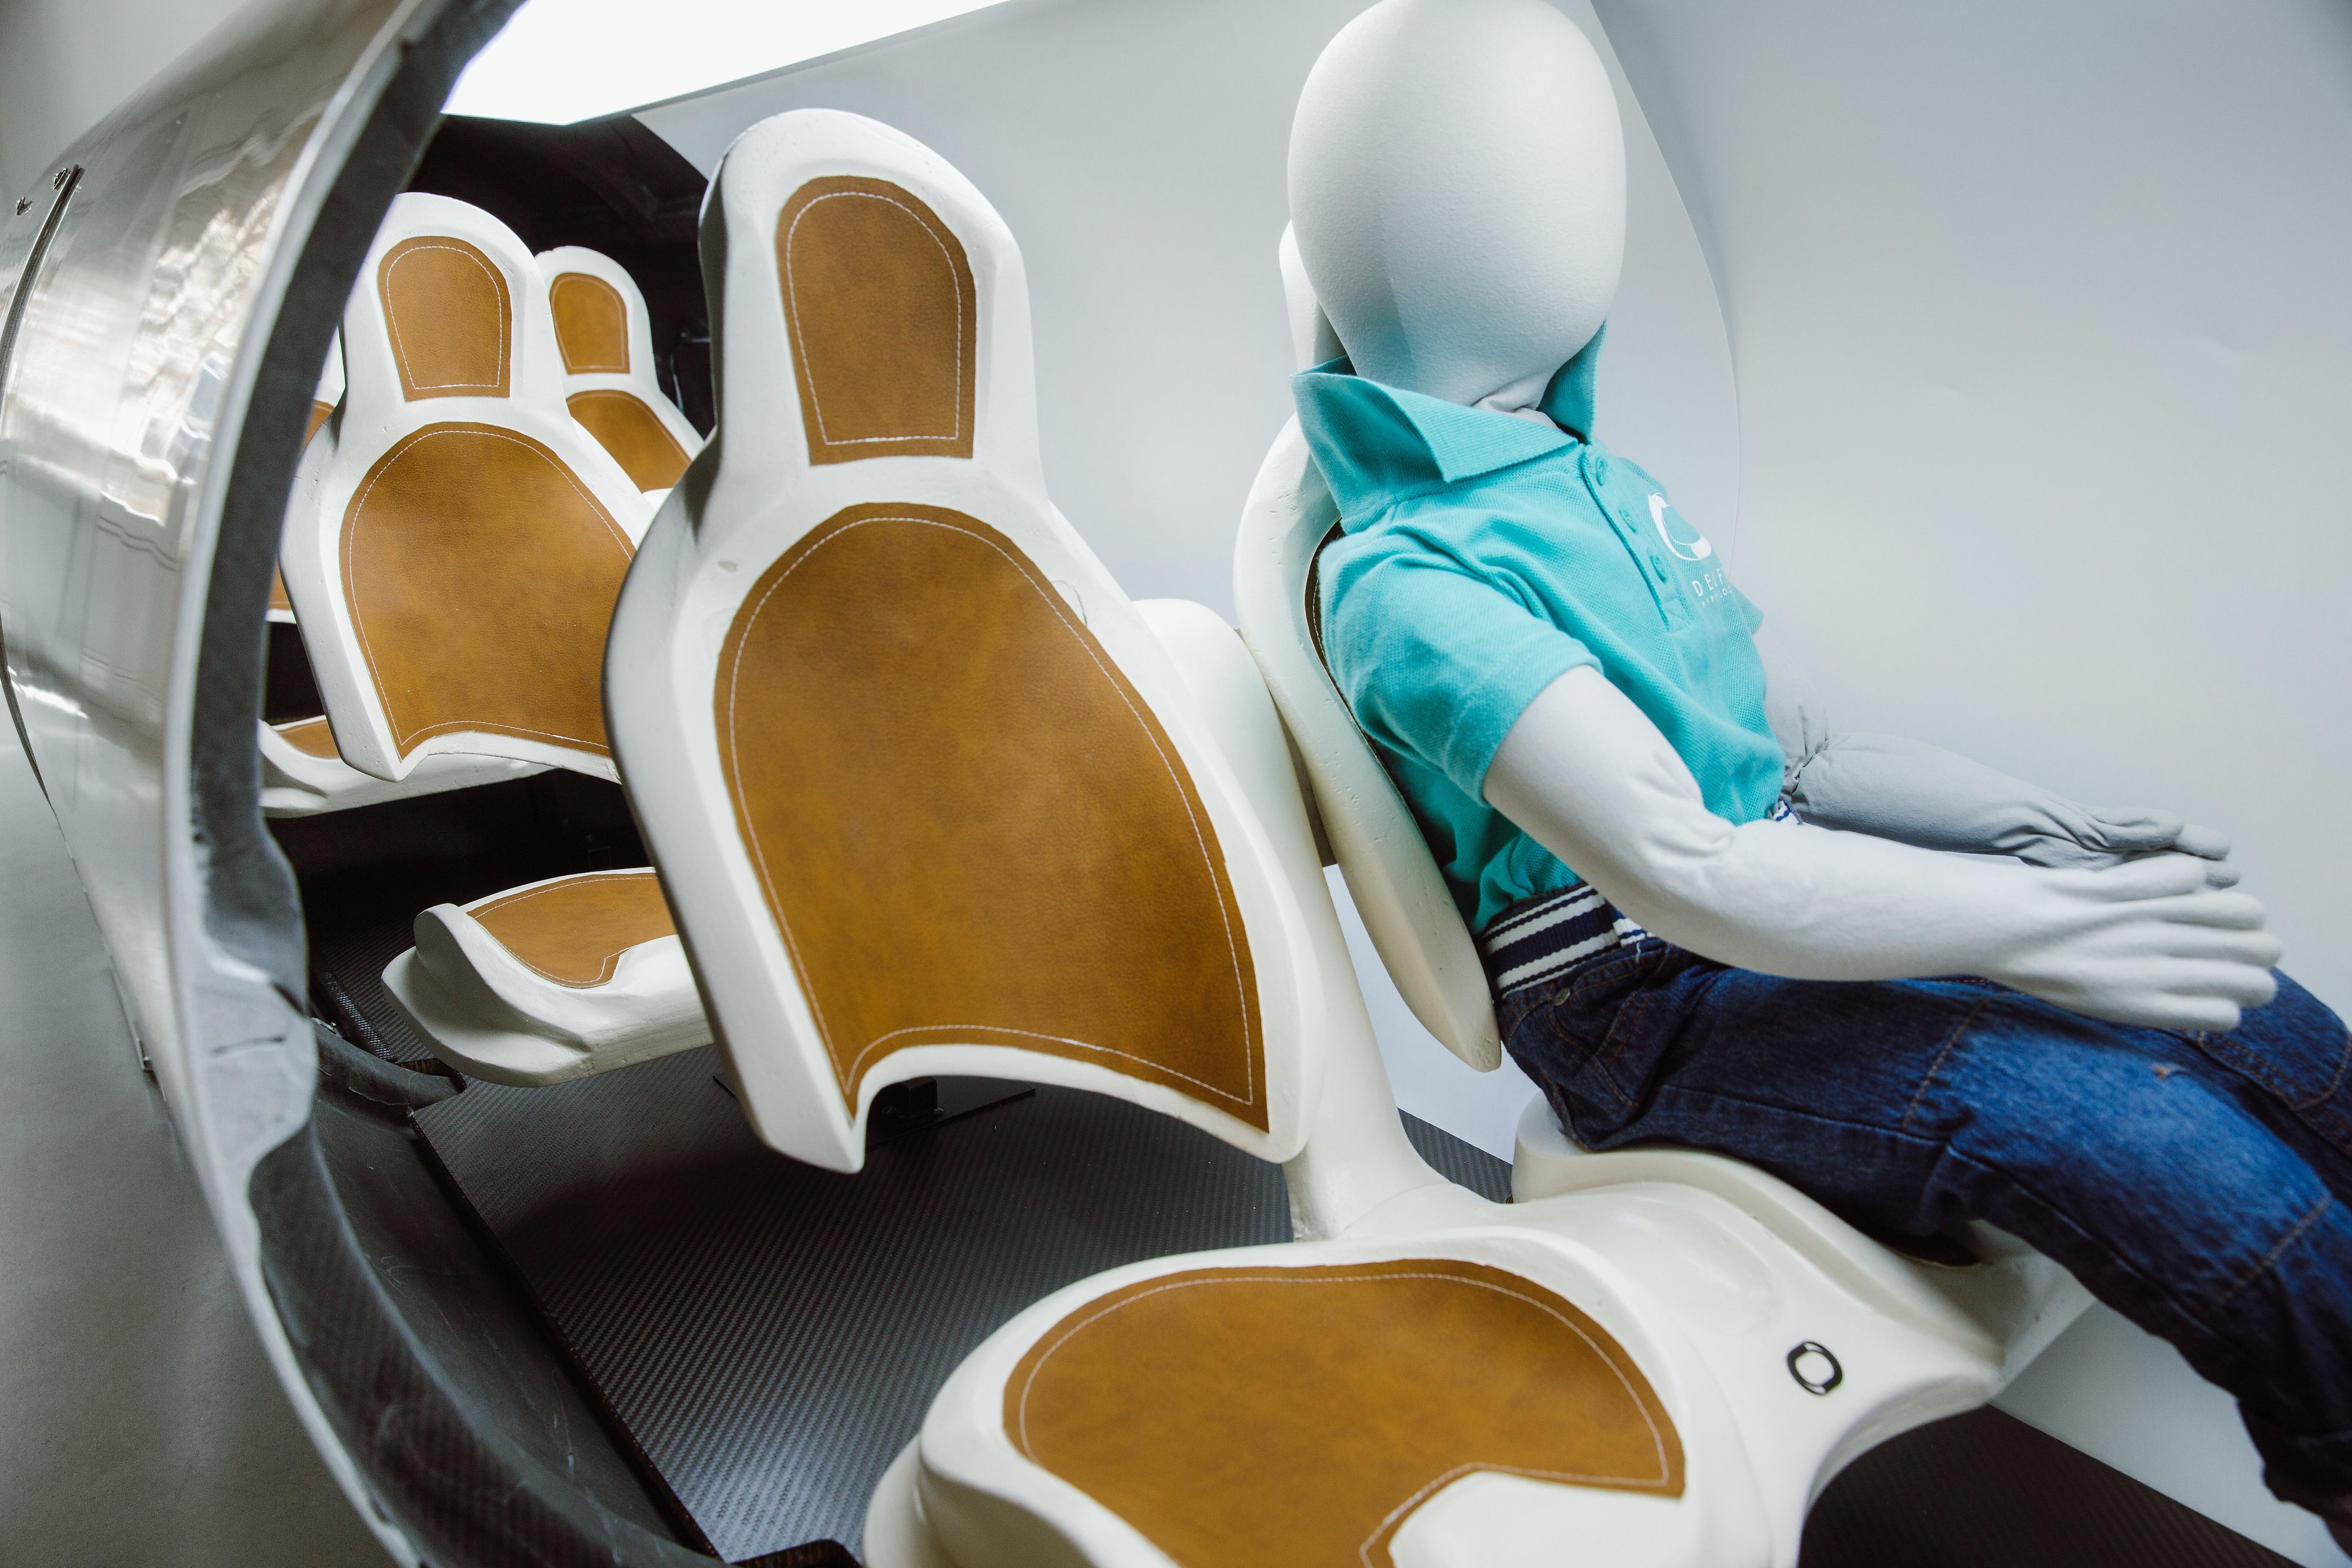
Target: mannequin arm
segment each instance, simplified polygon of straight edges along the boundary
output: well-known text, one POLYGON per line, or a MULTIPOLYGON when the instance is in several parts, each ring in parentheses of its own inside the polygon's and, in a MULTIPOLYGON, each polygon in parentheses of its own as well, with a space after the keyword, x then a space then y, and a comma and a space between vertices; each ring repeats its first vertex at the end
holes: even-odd
POLYGON ((2043 869, 2004 860, 1926 850, 1864 835, 1769 820, 1736 826, 1708 811, 1694 777, 1644 714, 1592 668, 1578 667, 1547 686, 1512 726, 1484 777, 1485 798, 1653 933, 1722 963, 1794 978, 1864 980, 1977 973, 2098 1017, 2174 1029, 2227 1029, 2276 990, 2269 968, 2281 952, 2254 899, 2210 886, 2206 861, 2164 853, 2105 869, 2043 869))
MULTIPOLYGON (((1831 731, 1822 707, 1811 699, 1790 653, 1769 633, 1759 631, 1756 644, 1767 665, 1767 715, 1790 760, 1784 784, 1791 805, 1806 822, 1931 849, 2009 856, 2040 867, 2105 868, 2147 855, 2175 850, 2217 862, 2226 860, 2231 847, 2222 835, 2187 824, 2174 814, 2142 808, 2090 808, 1937 747, 1893 736, 1831 731)), ((2236 870, 2217 868, 2208 874, 2217 887, 2235 884, 2236 870)))
POLYGON ((2238 872, 2223 864, 2231 847, 2224 837, 2159 810, 2090 808, 1942 749, 1897 737, 1864 733, 1831 733, 1808 755, 1792 758, 1788 792, 1790 805, 1805 821, 1931 849, 2007 855, 2039 867, 2106 868, 2151 854, 2175 850, 2216 863, 2208 873, 2217 887, 2235 884, 2238 872))

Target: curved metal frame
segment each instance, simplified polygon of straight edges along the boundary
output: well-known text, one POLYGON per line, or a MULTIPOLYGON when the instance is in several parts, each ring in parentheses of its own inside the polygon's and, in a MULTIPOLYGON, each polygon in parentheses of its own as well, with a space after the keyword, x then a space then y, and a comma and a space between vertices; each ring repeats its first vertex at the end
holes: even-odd
POLYGON ((362 1195, 336 1186, 337 1152, 418 1088, 321 1053, 310 1023, 301 917, 289 868, 262 825, 253 721, 260 707, 266 595, 316 369, 377 223, 420 160, 457 74, 520 0, 266 0, 241 14, 79 142, 0 226, 0 653, 11 710, 98 916, 131 1018, 194 1166, 259 1334, 289 1397, 341 1485, 395 1559, 442 1563, 709 1563, 590 1495, 570 1474, 565 1437, 509 1431, 448 1328, 413 1321, 377 1261, 385 1242, 362 1195))

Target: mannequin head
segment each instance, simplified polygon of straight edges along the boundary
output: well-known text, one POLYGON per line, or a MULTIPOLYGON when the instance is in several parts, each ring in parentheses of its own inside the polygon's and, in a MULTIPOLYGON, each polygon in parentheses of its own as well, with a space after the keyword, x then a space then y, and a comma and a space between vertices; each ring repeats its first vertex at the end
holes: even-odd
POLYGON ((1536 405, 1554 373, 1589 342, 1606 319, 1619 281, 1626 217, 1622 131, 1607 71, 1583 32, 1544 0, 1381 0, 1339 32, 1309 74, 1295 119, 1288 157, 1288 200, 1305 269, 1356 371, 1374 380, 1448 401, 1509 411, 1536 405))

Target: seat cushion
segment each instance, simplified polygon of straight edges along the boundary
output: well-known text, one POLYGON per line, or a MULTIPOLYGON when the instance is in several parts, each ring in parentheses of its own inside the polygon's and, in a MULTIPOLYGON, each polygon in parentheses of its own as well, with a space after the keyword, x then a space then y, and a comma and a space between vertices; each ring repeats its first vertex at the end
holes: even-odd
POLYGON ((394 958, 383 973, 387 990, 436 1055, 469 1076, 518 1086, 544 1086, 709 1044, 711 1037, 693 974, 654 871, 639 869, 577 873, 509 890, 467 906, 436 905, 415 917, 416 946, 394 958))
POLYGON ((327 719, 316 717, 258 726, 262 770, 262 805, 266 816, 310 816, 522 777, 544 771, 543 766, 508 758, 450 752, 425 757, 403 779, 394 783, 360 772, 343 760, 327 719))
POLYGON ((626 374, 630 369, 627 307, 619 290, 604 279, 584 272, 566 271, 551 281, 549 295, 561 354, 567 374, 626 374))
POLYGON ((467 910, 484 930, 531 971, 558 984, 579 988, 600 985, 613 977, 622 954, 631 948, 676 932, 656 876, 650 869, 578 876, 541 884, 473 905, 467 910))
POLYGON ((328 720, 322 716, 289 721, 273 726, 277 733, 304 755, 318 758, 337 758, 340 754, 328 720))
POLYGON ((1003 1386, 1003 1428, 1019 1453, 1105 1506, 1186 1568, 1244 1563, 1386 1564, 1390 1540, 1415 1509, 1454 1480, 1479 1471, 1675 1498, 1684 1491, 1684 1449, 1673 1421, 1632 1356, 1592 1319, 1550 1290, 1496 1267, 1454 1258, 1422 1258, 1306 1267, 1209 1268, 1144 1279, 1085 1302, 1034 1342, 1003 1386))

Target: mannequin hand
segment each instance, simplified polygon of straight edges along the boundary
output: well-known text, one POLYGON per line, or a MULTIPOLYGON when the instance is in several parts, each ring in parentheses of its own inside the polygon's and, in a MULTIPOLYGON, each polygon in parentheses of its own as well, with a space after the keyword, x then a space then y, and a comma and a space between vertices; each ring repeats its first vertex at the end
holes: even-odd
MULTIPOLYGON (((2103 868, 2042 868, 2010 858, 1928 851, 1876 834, 1768 820, 1736 826, 1709 811, 1690 772, 1646 716, 1594 669, 1567 672, 1530 703, 1496 753, 1482 784, 1485 797, 1649 931, 1721 963, 1791 978, 1865 981, 1964 973, 1984 975, 2080 1012, 2120 1022, 2179 1029, 2225 1030, 2274 994, 2278 943, 2262 931, 2264 912, 2252 898, 2213 886, 2214 863, 2194 855, 2158 851, 2103 868)), ((2138 829, 2145 838, 2187 832, 2159 822, 2138 829)))
POLYGON ((2177 1030, 2227 1030, 2237 1026, 2242 1008, 2268 1003, 2277 989, 2271 969, 2282 953, 2281 943, 2263 930, 2265 912, 2255 899, 2210 885, 2208 863, 2189 854, 2154 855, 2104 869, 2064 869, 2030 873, 2033 896, 2018 906, 2032 914, 1985 971, 1987 976, 2079 1012, 2116 1022, 2177 1030))
POLYGON ((2211 886, 2226 888, 2239 880, 2235 868, 2223 867, 2232 848, 2229 840, 2218 832, 2187 824, 2176 815, 2146 808, 2105 809, 2084 807, 2052 795, 2044 805, 2061 833, 2029 837, 2010 852, 2032 864, 2053 868, 2112 866, 2151 854, 2176 852, 2214 863, 2206 872, 2211 886))
POLYGON ((2179 816, 2147 809, 2105 810, 2087 807, 1937 747, 1895 737, 1843 733, 1819 737, 1790 770, 1790 803, 1807 822, 1934 849, 2007 855, 2032 865, 2065 868, 2111 868, 2150 854, 2179 853, 2212 862, 2205 875, 2214 888, 2234 886, 2239 873, 2224 865, 2231 846, 2218 833, 2187 825, 2179 816))

